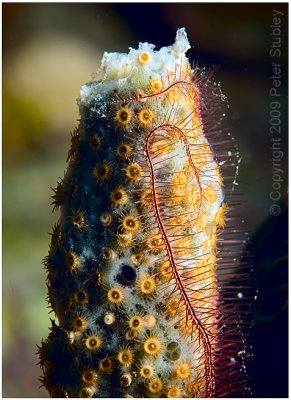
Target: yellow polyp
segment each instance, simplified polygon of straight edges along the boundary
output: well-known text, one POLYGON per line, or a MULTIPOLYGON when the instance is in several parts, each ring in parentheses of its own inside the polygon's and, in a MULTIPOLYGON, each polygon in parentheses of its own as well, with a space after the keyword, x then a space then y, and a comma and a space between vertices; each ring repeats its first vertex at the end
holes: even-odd
POLYGON ((112 358, 107 356, 108 357, 106 357, 99 361, 99 370, 105 373, 109 373, 113 371, 114 367, 114 366, 112 358))
POLYGON ((124 292, 122 288, 120 287, 113 287, 115 288, 111 288, 107 293, 107 298, 109 302, 114 304, 118 305, 122 303, 124 299, 124 292))
POLYGON ((97 182, 99 183, 103 183, 107 181, 110 177, 111 172, 111 168, 110 166, 107 162, 103 162, 103 163, 98 164, 94 167, 93 172, 94 177, 95 177, 97 182))
POLYGON ((96 352, 100 350, 102 347, 102 339, 100 336, 93 334, 89 335, 84 339, 84 341, 85 345, 88 350, 92 352, 96 352))
POLYGON ((217 259, 216 255, 214 251, 212 251, 212 252, 204 257, 202 262, 206 267, 208 270, 211 266, 211 268, 216 265, 217 259))
POLYGON ((172 276, 172 269, 169 261, 165 261, 165 262, 161 264, 161 265, 158 269, 158 271, 162 277, 166 279, 170 279, 172 276))
POLYGON ((161 352, 162 348, 162 344, 158 337, 154 336, 149 336, 145 341, 143 344, 144 352, 151 356, 156 356, 161 352))
POLYGON ((73 213, 73 214, 70 218, 70 220, 72 224, 76 230, 82 230, 86 227, 85 218, 85 213, 79 210, 77 212, 73 213))
MULTIPOLYGON (((126 374, 122 374, 120 378, 120 385, 123 387, 129 387, 131 385, 133 378, 131 374, 129 373, 124 373, 126 374)), ((129 395, 125 395, 127 396, 123 396, 126 397, 133 397, 129 395)))
POLYGON ((132 115, 132 111, 129 108, 125 107, 121 107, 117 112, 115 118, 116 122, 121 126, 124 127, 130 123, 132 115))
POLYGON ((156 141, 151 144, 151 152, 154 154, 159 155, 171 152, 174 148, 174 142, 171 140, 165 139, 161 139, 157 141, 156 141))
POLYGON ((167 398, 177 398, 182 397, 181 394, 181 388, 177 385, 172 385, 168 387, 167 392, 167 398))
POLYGON ((97 151, 100 150, 101 146, 101 142, 102 144, 100 137, 97 133, 94 133, 90 139, 90 145, 92 149, 97 151))
POLYGON ((110 193, 110 199, 112 204, 115 205, 121 205, 127 203, 128 199, 128 196, 126 192, 122 187, 119 187, 115 189, 110 193))
POLYGON ((183 233, 184 235, 184 230, 187 230, 187 225, 189 222, 189 214, 184 214, 186 215, 181 214, 177 214, 177 216, 169 216, 168 219, 169 223, 171 226, 171 227, 173 234, 179 234, 183 233))
POLYGON ((163 82, 161 78, 156 78, 158 79, 155 79, 151 81, 150 82, 150 89, 151 89, 153 93, 160 93, 163 89, 163 82))
POLYGON ((197 144, 197 148, 195 152, 191 154, 194 164, 201 169, 201 168, 206 166, 209 162, 213 163, 213 160, 211 151, 207 142, 204 141, 198 145, 197 144))
POLYGON ((82 306, 86 305, 89 301, 88 295, 86 291, 83 289, 78 289, 74 294, 73 298, 75 302, 76 303, 81 306, 82 306))
POLYGON ((181 93, 179 89, 176 87, 174 86, 166 92, 166 95, 168 99, 171 103, 175 103, 180 101, 181 99, 181 93))
POLYGON ((67 331, 67 335, 69 343, 72 344, 76 341, 77 341, 76 338, 77 340, 76 336, 76 332, 72 331, 67 331))
POLYGON ((175 245, 174 243, 173 247, 178 255, 180 256, 188 254, 191 250, 193 246, 193 244, 191 238, 186 235, 182 236, 179 239, 175 240, 175 245))
POLYGON ((140 277, 138 281, 138 286, 139 292, 143 295, 149 295, 153 294, 156 289, 156 283, 153 277, 149 276, 150 275, 146 275, 141 277, 140 277))
POLYGON ((65 256, 65 263, 69 272, 75 272, 79 266, 80 263, 78 255, 74 252, 69 251, 65 256))
POLYGON ((69 196, 76 197, 76 196, 78 193, 78 185, 77 185, 71 181, 72 182, 70 182, 66 185, 66 189, 69 196))
POLYGON ((155 253, 158 252, 163 249, 163 244, 162 235, 159 233, 157 233, 153 235, 148 239, 147 240, 147 246, 149 249, 150 250, 155 253))
POLYGON ((75 157, 78 152, 79 144, 79 130, 77 127, 72 134, 71 132, 71 141, 70 148, 68 152, 67 161, 71 161, 74 160, 75 157))
POLYGON ((139 332, 137 330, 129 329, 125 332, 125 336, 126 340, 131 340, 135 339, 138 335, 139 332))
POLYGON ((134 181, 134 182, 141 179, 143 171, 141 167, 138 163, 134 162, 133 162, 129 164, 128 164, 125 169, 126 177, 130 180, 134 181))
POLYGON ((189 143, 194 144, 199 140, 200 134, 201 121, 194 115, 191 122, 191 127, 192 129, 187 132, 187 136, 189 141, 189 143))
POLYGON ((162 378, 155 378, 157 379, 153 379, 148 383, 148 387, 151 393, 156 394, 162 391, 163 387, 163 383, 161 379, 162 378))
POLYGON ((59 224, 55 224, 53 228, 52 227, 51 239, 50 246, 50 250, 54 250, 58 248, 61 242, 62 238, 61 229, 59 224))
POLYGON ((192 186, 191 188, 187 190, 185 197, 185 203, 190 206, 197 205, 198 197, 198 192, 195 186, 192 186))
POLYGON ((225 224, 225 217, 227 209, 226 203, 222 203, 221 207, 218 209, 216 213, 214 218, 216 223, 221 227, 224 228, 225 224))
POLYGON ((150 329, 154 328, 156 326, 157 322, 156 318, 152 315, 146 315, 144 318, 143 322, 145 327, 145 328, 150 329))
POLYGON ((102 280, 102 275, 101 271, 94 269, 89 275, 89 282, 96 286, 101 286, 102 280))
POLYGON ((145 64, 149 62, 151 57, 150 58, 150 53, 146 51, 141 52, 138 56, 138 60, 140 64, 145 64))
POLYGON ((148 189, 144 190, 141 194, 141 201, 142 205, 147 206, 151 206, 152 204, 152 194, 150 189, 148 189))
POLYGON ((202 377, 198 377, 192 381, 189 381, 187 384, 186 389, 188 393, 190 396, 188 397, 199 398, 203 397, 203 393, 205 393, 205 382, 203 378, 202 377))
POLYGON ((87 387, 88 386, 84 387, 79 391, 78 396, 78 397, 83 398, 92 398, 95 392, 95 390, 94 386, 89 386, 87 387))
POLYGON ((223 180, 218 166, 216 164, 213 169, 213 173, 215 177, 215 179, 219 185, 219 186, 223 186, 223 180))
POLYGON ((64 181, 61 179, 58 183, 56 188, 53 188, 54 195, 53 193, 52 197, 53 201, 51 204, 55 207, 53 207, 53 211, 63 205, 66 199, 66 191, 64 187, 64 181))
POLYGON ((142 253, 135 253, 131 255, 131 259, 132 263, 136 266, 140 265, 143 262, 144 258, 144 257, 142 253))
POLYGON ((110 325, 109 326, 114 324, 116 320, 116 317, 114 313, 110 312, 106 312, 104 315, 103 320, 106 325, 110 325))
POLYGON ((175 78, 175 76, 176 74, 174 69, 169 66, 166 69, 166 75, 170 83, 171 82, 172 82, 171 78, 175 78))
POLYGON ((175 298, 171 298, 166 304, 166 311, 169 316, 174 316, 183 312, 183 303, 180 298, 181 297, 173 297, 175 298))
POLYGON ((108 226, 112 225, 113 221, 113 216, 108 212, 103 212, 100 216, 100 221, 102 225, 107 227, 108 226))
POLYGON ((117 356, 118 361, 119 361, 122 366, 130 366, 133 362, 134 358, 132 350, 128 348, 124 348, 120 350, 117 356))
POLYGON ((117 156, 123 160, 128 159, 130 156, 132 152, 132 148, 129 144, 125 143, 121 143, 117 146, 116 151, 117 156))
POLYGON ((75 331, 82 332, 86 329, 88 324, 88 323, 84 316, 78 315, 77 316, 73 318, 72 322, 72 326, 75 331))
POLYGON ((140 228, 140 221, 137 217, 133 215, 128 214, 126 215, 122 215, 120 219, 118 220, 121 222, 120 227, 122 230, 128 233, 133 233, 137 232, 140 228))
POLYGON ((86 369, 88 370, 83 371, 82 376, 82 381, 86 384, 91 384, 96 383, 97 379, 97 375, 96 371, 91 369, 86 369))
POLYGON ((131 233, 126 233, 122 234, 118 234, 116 235, 117 241, 117 243, 120 247, 125 248, 129 247, 133 244, 133 240, 132 235, 131 233))
POLYGON ((117 255, 116 254, 111 248, 107 247, 102 247, 100 251, 101 253, 101 254, 106 261, 111 261, 115 260, 117 255))
POLYGON ((142 330, 143 326, 143 322, 144 322, 142 317, 137 315, 133 315, 135 316, 130 317, 128 321, 128 325, 130 329, 139 333, 142 330))
POLYGON ((175 365, 173 369, 173 374, 176 379, 179 379, 184 380, 188 378, 189 378, 191 371, 190 365, 188 361, 182 360, 175 365))
POLYGON ((201 231, 205 230, 206 226, 207 228, 208 220, 208 214, 206 212, 202 211, 201 210, 195 223, 198 232, 201 231))
POLYGON ((145 380, 152 378, 154 374, 154 369, 152 365, 148 363, 145 363, 140 366, 139 372, 142 378, 147 379, 145 380))
POLYGON ((217 236, 216 232, 214 232, 208 236, 204 241, 202 241, 201 245, 208 248, 211 247, 215 249, 216 248, 217 236))
POLYGON ((210 183, 203 189, 203 193, 202 194, 205 200, 211 204, 213 204, 217 199, 218 194, 217 193, 212 183, 210 183))
POLYGON ((154 119, 154 115, 152 110, 147 108, 143 109, 141 109, 138 113, 137 117, 139 122, 142 126, 147 127, 147 126, 152 124, 154 119))

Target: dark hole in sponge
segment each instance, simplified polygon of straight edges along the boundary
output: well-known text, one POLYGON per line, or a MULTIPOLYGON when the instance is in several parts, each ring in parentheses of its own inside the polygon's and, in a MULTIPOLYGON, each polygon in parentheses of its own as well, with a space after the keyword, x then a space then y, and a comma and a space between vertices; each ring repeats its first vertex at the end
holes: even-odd
POLYGON ((134 285, 136 278, 136 272, 134 268, 130 265, 127 264, 123 265, 122 264, 120 272, 117 276, 117 281, 121 284, 125 286, 130 286, 134 285))

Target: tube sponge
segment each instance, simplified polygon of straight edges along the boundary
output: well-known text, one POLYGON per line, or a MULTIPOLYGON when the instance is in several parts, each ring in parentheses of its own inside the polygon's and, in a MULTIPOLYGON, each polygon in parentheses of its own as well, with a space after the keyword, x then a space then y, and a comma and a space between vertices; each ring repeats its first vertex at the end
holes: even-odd
MULTIPOLYGON (((219 263, 219 238, 226 221, 225 215, 227 208, 218 158, 209 142, 210 122, 206 119, 210 76, 197 68, 192 69, 185 54, 190 47, 185 29, 178 29, 175 44, 156 51, 153 45, 140 42, 138 50, 130 49, 129 54, 105 53, 101 62, 100 79, 81 86, 79 99, 80 123, 72 135, 67 170, 54 191, 53 206, 62 210, 59 220, 53 229, 49 253, 44 262, 47 272, 48 300, 59 322, 52 321, 51 333, 39 348, 40 363, 44 373, 42 382, 52 397, 211 397, 230 391, 229 385, 219 383, 225 371, 232 371, 228 361, 223 364, 221 352, 225 347, 237 357, 238 345, 234 344, 231 328, 223 334, 222 302, 217 274, 219 263)), ((213 98, 220 101, 222 96, 219 90, 213 98)))

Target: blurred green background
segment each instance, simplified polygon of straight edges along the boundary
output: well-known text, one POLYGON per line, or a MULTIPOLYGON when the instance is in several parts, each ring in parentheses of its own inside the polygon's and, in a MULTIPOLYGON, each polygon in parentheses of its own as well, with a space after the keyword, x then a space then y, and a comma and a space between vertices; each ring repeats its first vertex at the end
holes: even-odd
POLYGON ((243 159, 239 185, 245 197, 246 226, 252 236, 269 217, 272 166, 268 125, 268 113, 271 61, 269 56, 272 9, 277 8, 284 12, 282 31, 282 74, 283 134, 285 182, 282 189, 282 197, 286 196, 287 170, 287 5, 280 4, 149 4, 80 4, 3 3, 2 7, 3 27, 3 397, 48 397, 44 389, 39 389, 36 344, 48 335, 49 316, 46 300, 45 274, 40 263, 48 252, 49 231, 59 216, 51 213, 51 188, 64 173, 66 153, 70 140, 70 133, 78 122, 78 111, 76 100, 80 85, 91 79, 91 73, 97 70, 103 51, 127 52, 128 46, 137 47, 139 42, 147 41, 160 47, 172 44, 178 27, 185 26, 190 42, 194 47, 188 53, 191 59, 206 67, 217 65, 216 79, 221 82, 230 104, 229 123, 239 145, 243 159))

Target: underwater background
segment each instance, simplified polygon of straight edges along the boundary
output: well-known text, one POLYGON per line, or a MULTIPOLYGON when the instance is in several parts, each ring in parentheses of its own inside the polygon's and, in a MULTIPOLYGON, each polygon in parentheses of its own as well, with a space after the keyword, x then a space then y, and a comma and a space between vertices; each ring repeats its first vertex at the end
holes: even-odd
POLYGON ((2 317, 3 397, 49 397, 38 381, 40 370, 37 365, 36 346, 48 333, 49 317, 54 318, 47 307, 46 298, 45 274, 41 262, 47 253, 51 226, 57 221, 58 213, 51 213, 51 189, 63 175, 71 132, 78 123, 78 110, 76 102, 80 85, 91 79, 91 75, 97 68, 104 51, 127 52, 129 46, 137 48, 139 41, 153 43, 158 47, 171 45, 178 27, 185 27, 193 48, 187 53, 189 58, 208 68, 216 66, 215 79, 221 82, 222 89, 229 101, 228 127, 238 143, 242 157, 238 188, 243 194, 243 214, 250 237, 249 249, 254 256, 254 273, 252 278, 256 283, 258 299, 254 305, 253 359, 249 366, 250 383, 255 397, 288 397, 288 329, 287 212, 287 146, 288 136, 287 113, 287 96, 288 40, 287 35, 288 5, 280 3, 258 4, 133 3, 83 4, 2 4, 3 32, 3 114, 2 118, 3 146, 3 249, 2 264, 3 300, 2 317), (280 36, 281 40, 281 128, 281 146, 284 156, 280 161, 284 180, 281 184, 281 212, 276 217, 270 214, 273 169, 270 133, 270 92, 273 61, 269 52, 274 39, 271 34, 274 9, 283 12, 280 36))

